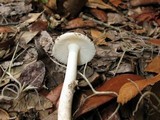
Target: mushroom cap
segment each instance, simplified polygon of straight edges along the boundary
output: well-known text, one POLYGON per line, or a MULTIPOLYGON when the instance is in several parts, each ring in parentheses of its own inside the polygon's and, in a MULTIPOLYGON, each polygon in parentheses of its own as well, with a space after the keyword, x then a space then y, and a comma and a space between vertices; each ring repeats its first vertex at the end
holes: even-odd
POLYGON ((65 64, 67 64, 69 51, 68 49, 68 45, 73 43, 78 45, 79 47, 78 59, 77 60, 77 65, 82 65, 88 62, 94 57, 95 53, 96 52, 95 47, 92 41, 86 36, 80 33, 71 32, 67 32, 69 33, 66 33, 58 37, 55 41, 55 46, 54 44, 52 53, 55 58, 59 61, 65 64))

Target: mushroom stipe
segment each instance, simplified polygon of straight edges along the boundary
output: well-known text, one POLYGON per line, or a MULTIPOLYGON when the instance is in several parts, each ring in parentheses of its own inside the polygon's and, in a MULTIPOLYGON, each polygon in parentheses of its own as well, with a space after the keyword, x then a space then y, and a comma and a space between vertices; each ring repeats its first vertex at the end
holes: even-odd
POLYGON ((58 113, 58 120, 71 120, 72 118, 72 114, 71 116, 72 110, 72 102, 74 91, 74 89, 77 84, 76 78, 77 76, 77 65, 82 65, 90 61, 94 56, 96 51, 93 42, 86 36, 80 33, 70 32, 68 33, 66 33, 60 36, 55 40, 55 44, 53 47, 53 56, 59 61, 65 64, 67 64, 67 67, 64 81, 63 85, 59 102, 58 113))

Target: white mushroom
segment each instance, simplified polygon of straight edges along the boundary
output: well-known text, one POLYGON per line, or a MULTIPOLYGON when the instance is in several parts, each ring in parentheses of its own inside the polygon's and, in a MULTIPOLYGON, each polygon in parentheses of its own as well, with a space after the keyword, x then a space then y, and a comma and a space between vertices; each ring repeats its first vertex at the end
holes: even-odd
POLYGON ((72 111, 72 102, 74 91, 74 89, 77 83, 76 84, 77 69, 77 65, 82 65, 88 62, 94 57, 95 53, 95 47, 94 45, 89 38, 82 34, 73 32, 69 32, 71 33, 66 33, 60 36, 55 40, 55 44, 53 48, 53 55, 56 59, 65 64, 67 64, 67 67, 64 81, 59 102, 58 113, 58 120, 70 120, 72 119, 71 115, 72 111))

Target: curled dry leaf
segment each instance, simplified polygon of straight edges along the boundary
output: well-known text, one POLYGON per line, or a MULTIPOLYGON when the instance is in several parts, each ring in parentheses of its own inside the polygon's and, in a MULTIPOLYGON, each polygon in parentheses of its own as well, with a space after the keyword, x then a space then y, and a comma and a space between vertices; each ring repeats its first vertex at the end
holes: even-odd
MULTIPOLYGON (((103 85, 96 89, 98 91, 110 91, 117 92, 118 94, 120 87, 121 89, 121 86, 125 84, 127 81, 128 83, 128 79, 131 79, 135 81, 141 79, 142 79, 142 77, 137 75, 131 74, 124 74, 117 76, 111 79, 106 81, 103 85)), ((111 95, 97 95, 92 97, 91 97, 84 102, 85 103, 81 105, 75 116, 76 118, 85 113, 90 111, 107 102, 116 97, 117 96, 111 95)))
POLYGON ((4 110, 0 108, 0 119, 3 120, 8 120, 10 118, 8 113, 4 110))
POLYGON ((126 83, 120 88, 119 93, 117 100, 117 102, 122 104, 122 105, 126 103, 133 98, 141 91, 146 87, 149 85, 153 85, 157 82, 160 81, 160 74, 159 74, 154 77, 147 79, 140 80, 132 82, 128 82, 126 83))
POLYGON ((130 2, 131 6, 138 6, 143 5, 156 4, 160 4, 160 0, 131 0, 130 2))
POLYGON ((84 20, 81 18, 76 18, 68 22, 66 26, 62 28, 67 29, 79 28, 86 27, 95 27, 96 25, 93 21, 89 20, 84 20))
POLYGON ((91 9, 91 13, 97 18, 102 21, 105 22, 107 21, 107 15, 104 11, 97 9, 91 9))
POLYGON ((25 86, 30 86, 34 87, 39 88, 42 86, 42 83, 44 79, 45 73, 45 66, 43 62, 42 61, 39 61, 32 63, 25 68, 22 72, 19 78, 19 80, 21 83, 22 84, 27 85, 25 86))
POLYGON ((160 73, 160 56, 156 56, 152 61, 145 69, 145 71, 150 72, 160 73))

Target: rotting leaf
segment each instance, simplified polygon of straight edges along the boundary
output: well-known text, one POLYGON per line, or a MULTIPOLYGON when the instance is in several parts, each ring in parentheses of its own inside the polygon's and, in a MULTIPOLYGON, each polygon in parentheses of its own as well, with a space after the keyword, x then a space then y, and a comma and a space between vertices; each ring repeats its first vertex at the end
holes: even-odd
MULTIPOLYGON (((130 74, 123 74, 118 76, 117 76, 105 82, 103 85, 96 89, 98 91, 113 91, 118 93, 120 88, 121 88, 121 86, 125 84, 127 81, 128 83, 128 79, 132 79, 134 81, 144 78, 138 75, 130 74)), ((75 116, 76 118, 85 113, 90 111, 107 102, 116 97, 112 95, 96 95, 98 96, 94 96, 88 99, 84 102, 85 103, 81 105, 75 116)))
POLYGON ((42 85, 43 79, 44 81, 45 71, 45 66, 43 62, 42 61, 39 61, 32 63, 25 68, 22 72, 19 78, 19 82, 20 80, 21 84, 27 85, 25 86, 32 86, 38 88, 40 88, 42 85))
MULTIPOLYGON (((159 74, 154 77, 147 79, 141 79, 137 81, 132 82, 128 82, 126 83, 120 88, 119 93, 117 100, 117 102, 122 104, 122 105, 126 103, 133 98, 141 91, 146 87, 149 85, 153 85, 157 82, 160 81, 160 74, 159 74)), ((130 80, 134 81, 131 79, 130 79, 130 80)))
POLYGON ((145 71, 150 72, 160 73, 160 56, 156 56, 152 61, 145 69, 145 71))
POLYGON ((8 120, 10 118, 8 113, 4 110, 0 108, 0 119, 3 120, 8 120))

